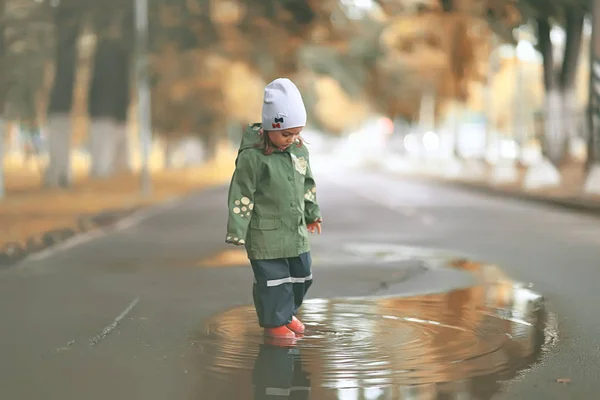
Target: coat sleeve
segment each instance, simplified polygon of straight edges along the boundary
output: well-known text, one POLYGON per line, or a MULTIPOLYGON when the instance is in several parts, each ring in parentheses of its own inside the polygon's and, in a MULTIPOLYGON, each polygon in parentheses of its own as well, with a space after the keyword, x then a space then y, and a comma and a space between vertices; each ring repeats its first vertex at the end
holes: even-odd
POLYGON ((317 197, 316 186, 315 182, 309 162, 307 168, 304 184, 305 219, 307 223, 312 223, 317 221, 321 222, 322 220, 320 209, 317 202, 317 197))
POLYGON ((254 196, 256 184, 257 170, 258 165, 252 151, 242 151, 238 157, 235 170, 230 184, 228 196, 228 218, 226 242, 237 245, 243 245, 245 244, 248 227, 254 207, 254 196))

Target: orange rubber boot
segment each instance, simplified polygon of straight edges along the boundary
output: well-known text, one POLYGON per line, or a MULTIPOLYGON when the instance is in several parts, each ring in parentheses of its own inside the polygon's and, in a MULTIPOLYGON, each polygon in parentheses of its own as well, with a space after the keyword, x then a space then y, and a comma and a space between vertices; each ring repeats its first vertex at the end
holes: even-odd
POLYGON ((273 328, 265 328, 264 330, 265 336, 267 336, 276 339, 293 339, 295 338, 295 334, 285 326, 279 326, 281 327, 273 328))
POLYGON ((305 326, 304 325, 299 319, 294 316, 293 315, 292 321, 290 324, 286 325, 287 328, 293 332, 297 334, 304 334, 305 330, 305 326))

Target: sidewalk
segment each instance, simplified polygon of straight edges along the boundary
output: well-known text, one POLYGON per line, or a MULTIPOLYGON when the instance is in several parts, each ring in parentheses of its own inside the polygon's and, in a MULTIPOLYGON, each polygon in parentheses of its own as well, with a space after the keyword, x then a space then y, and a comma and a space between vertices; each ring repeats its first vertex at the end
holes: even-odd
POLYGON ((532 190, 525 189, 524 178, 527 171, 525 167, 517 167, 517 179, 510 183, 496 183, 492 181, 493 167, 479 163, 480 173, 475 173, 462 171, 456 174, 448 174, 443 163, 430 162, 421 164, 414 164, 400 170, 383 165, 381 167, 389 173, 409 178, 432 181, 438 184, 454 186, 498 196, 514 198, 561 207, 580 212, 600 214, 600 196, 584 193, 585 171, 583 165, 568 165, 560 169, 562 183, 556 187, 549 187, 532 190))
POLYGON ((140 193, 140 179, 138 174, 124 174, 105 179, 88 179, 86 169, 74 164, 74 186, 68 190, 56 189, 44 189, 42 182, 42 177, 38 168, 28 168, 9 161, 5 162, 6 197, 0 203, 0 267, 12 264, 27 255, 44 249, 80 233, 113 224, 118 220, 142 208, 183 196, 191 192, 226 182, 230 177, 233 170, 233 159, 228 153, 216 160, 199 167, 168 170, 154 168, 152 175, 152 194, 148 197, 143 197, 140 193))

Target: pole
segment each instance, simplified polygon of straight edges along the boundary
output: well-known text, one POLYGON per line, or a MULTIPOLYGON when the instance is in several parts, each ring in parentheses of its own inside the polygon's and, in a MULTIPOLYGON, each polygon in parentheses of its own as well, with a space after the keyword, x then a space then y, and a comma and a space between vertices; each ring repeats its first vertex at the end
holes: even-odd
POLYGON ((5 192, 4 171, 4 144, 5 134, 4 130, 5 126, 4 121, 1 117, 0 120, 0 199, 3 199, 5 196, 5 192))
POLYGON ((524 60, 519 56, 517 57, 516 82, 516 125, 517 123, 516 139, 520 146, 525 145, 528 138, 526 109, 527 111, 526 94, 526 83, 524 77, 524 60))
POLYGON ((137 54, 136 63, 136 71, 138 98, 138 125, 141 150, 141 165, 140 182, 142 195, 146 196, 150 194, 152 189, 152 184, 149 169, 149 157, 152 138, 151 115, 150 109, 151 103, 149 82, 148 41, 148 0, 135 0, 135 5, 137 54))
MULTIPOLYGON (((421 99, 419 113, 419 129, 421 134, 431 131, 435 130, 435 105, 436 107, 435 90, 433 85, 428 85, 425 89, 421 95, 421 99)), ((424 155, 427 157, 427 154, 424 155)))
POLYGON ((522 36, 520 28, 517 28, 516 35, 517 44, 514 48, 514 56, 513 60, 514 64, 514 76, 513 107, 513 130, 512 139, 516 141, 521 147, 524 143, 524 132, 525 128, 524 123, 524 112, 523 108, 524 104, 523 98, 524 94, 523 85, 523 61, 519 49, 519 45, 521 44, 522 36))
POLYGON ((453 132, 453 157, 457 158, 461 158, 460 149, 460 138, 461 134, 460 134, 462 122, 463 114, 463 104, 460 100, 455 100, 453 108, 453 128, 452 126, 453 132))
POLYGON ((591 15, 592 29, 590 44, 590 70, 588 108, 589 117, 588 120, 588 147, 587 166, 588 168, 600 161, 600 139, 599 135, 600 125, 600 34, 600 0, 593 0, 592 11, 591 15))
POLYGON ((490 31, 488 45, 489 43, 490 52, 488 58, 487 80, 484 89, 485 111, 486 120, 485 133, 485 145, 484 160, 487 160, 488 155, 490 154, 492 142, 492 136, 494 129, 493 123, 494 117, 493 113, 494 107, 492 91, 493 85, 493 80, 496 70, 496 54, 494 34, 490 31))

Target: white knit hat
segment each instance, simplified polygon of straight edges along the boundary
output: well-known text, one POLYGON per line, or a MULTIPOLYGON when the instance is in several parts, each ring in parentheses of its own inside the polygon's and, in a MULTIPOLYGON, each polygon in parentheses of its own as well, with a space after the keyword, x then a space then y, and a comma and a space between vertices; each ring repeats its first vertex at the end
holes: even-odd
POLYGON ((262 114, 262 125, 264 130, 271 131, 283 130, 290 128, 303 127, 306 125, 307 115, 301 94, 295 84, 290 80, 286 78, 278 78, 265 87, 262 114))

